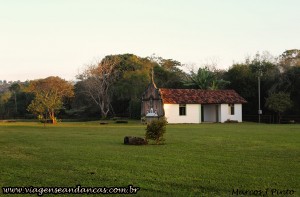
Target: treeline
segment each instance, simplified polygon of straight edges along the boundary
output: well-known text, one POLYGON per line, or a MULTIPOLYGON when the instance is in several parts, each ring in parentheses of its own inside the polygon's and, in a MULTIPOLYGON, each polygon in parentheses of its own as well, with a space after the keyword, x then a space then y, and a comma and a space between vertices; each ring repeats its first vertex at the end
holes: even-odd
POLYGON ((143 58, 132 54, 114 55, 107 56, 98 62, 94 62, 86 66, 84 71, 77 76, 77 82, 68 82, 57 77, 49 77, 44 79, 22 82, 18 81, 8 83, 1 80, 0 87, 0 119, 19 118, 30 118, 41 117, 45 119, 52 118, 82 119, 94 119, 116 117, 140 118, 141 96, 151 80, 153 71, 155 82, 158 88, 186 88, 209 89, 234 89, 249 102, 243 106, 243 114, 254 115, 258 113, 258 77, 261 84, 261 107, 264 114, 276 114, 279 118, 282 113, 293 115, 300 115, 300 50, 294 49, 285 51, 281 56, 275 58, 267 54, 258 54, 254 57, 248 58, 243 62, 233 64, 228 70, 217 69, 212 65, 206 65, 196 70, 191 69, 187 71, 190 67, 175 60, 158 57, 149 57, 143 58), (68 94, 62 94, 67 90, 68 94))

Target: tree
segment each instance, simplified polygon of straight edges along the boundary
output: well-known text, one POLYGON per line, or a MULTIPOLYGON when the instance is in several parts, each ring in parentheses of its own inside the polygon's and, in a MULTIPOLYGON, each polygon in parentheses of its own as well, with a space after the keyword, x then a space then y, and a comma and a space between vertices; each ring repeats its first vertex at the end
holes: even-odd
POLYGON ((116 103, 124 102, 126 103, 127 109, 129 113, 129 117, 132 118, 139 118, 140 116, 140 99, 142 94, 145 90, 150 81, 148 72, 145 70, 138 70, 134 71, 128 71, 124 73, 123 74, 122 78, 120 79, 115 83, 113 88, 115 99, 114 106, 120 106, 116 103))
MULTIPOLYGON (((47 111, 48 113, 47 107, 49 100, 50 99, 47 99, 43 98, 42 94, 37 94, 28 107, 27 110, 31 112, 36 115, 38 119, 44 122, 45 125, 47 117, 47 111)), ((55 124, 57 119, 53 118, 52 121, 53 124, 55 124)), ((57 107, 61 107, 61 103, 60 101, 57 105, 57 107)), ((51 117, 51 115, 48 116, 51 117)), ((52 107, 51 105, 50 107, 52 107)), ((56 110, 55 108, 54 110, 56 110)))
POLYGON ((7 106, 8 102, 11 97, 11 92, 7 91, 0 93, 0 114, 3 119, 6 117, 9 117, 10 111, 7 106))
POLYGON ((86 89, 83 81, 77 81, 76 85, 75 83, 74 86, 74 98, 72 99, 71 108, 71 109, 65 111, 67 117, 72 118, 86 118, 91 117, 95 118, 100 116, 100 111, 98 106, 92 99, 92 98, 85 93, 86 89))
POLYGON ((140 118, 140 99, 142 94, 145 90, 150 82, 151 70, 154 69, 154 74, 155 82, 158 87, 173 88, 182 87, 182 71, 179 69, 180 63, 174 60, 169 59, 165 59, 158 57, 154 60, 153 58, 144 58, 131 54, 123 54, 119 55, 113 55, 107 56, 100 61, 90 65, 78 76, 79 82, 83 88, 80 88, 84 94, 93 99, 93 102, 97 104, 101 112, 101 117, 105 118, 110 115, 128 116, 132 118, 140 118))
POLYGON ((263 78, 265 79, 269 77, 271 77, 278 74, 279 72, 279 71, 276 67, 276 63, 273 57, 268 52, 264 52, 262 55, 259 53, 256 54, 252 60, 251 59, 247 59, 246 62, 250 69, 253 74, 257 77, 263 78))
POLYGON ((183 80, 186 78, 186 74, 182 71, 179 69, 171 69, 164 67, 161 65, 154 65, 154 69, 153 67, 154 73, 154 80, 158 88, 184 88, 183 80))
MULTIPOLYGON (((278 78, 280 74, 279 70, 276 64, 275 58, 267 52, 263 52, 262 54, 258 53, 253 57, 246 58, 244 62, 232 65, 225 74, 225 79, 231 82, 227 87, 236 91, 244 98, 248 101, 247 105, 243 106, 243 114, 257 114, 258 104, 258 77, 260 77, 261 89, 261 98, 267 97, 269 93, 270 94, 275 92, 272 87, 278 78)), ((265 100, 261 100, 263 107, 265 100)), ((266 108, 263 108, 264 113, 267 112, 266 108)))
POLYGON ((274 92, 279 92, 281 91, 290 93, 291 100, 293 101, 294 105, 294 106, 290 111, 290 113, 295 114, 299 114, 300 110, 300 102, 299 104, 300 98, 300 91, 299 93, 300 87, 300 67, 293 67, 289 69, 282 73, 280 73, 272 85, 271 90, 272 90, 271 93, 274 92))
POLYGON ((13 83, 9 88, 9 89, 12 93, 14 97, 15 113, 17 116, 18 110, 17 106, 18 108, 17 97, 17 93, 19 93, 20 89, 20 85, 17 83, 13 83))
POLYGON ((37 80, 31 81, 28 88, 28 91, 34 94, 34 98, 31 103, 27 109, 34 114, 38 116, 42 116, 44 118, 49 117, 52 121, 53 125, 57 123, 55 115, 63 106, 63 99, 67 97, 73 97, 74 93, 73 90, 73 86, 71 83, 64 80, 58 77, 48 77, 48 78, 37 80))
POLYGON ((185 79, 184 85, 194 88, 207 90, 208 89, 214 90, 223 88, 228 84, 231 82, 221 79, 219 79, 216 74, 207 67, 203 67, 205 68, 199 68, 197 73, 196 73, 193 71, 191 71, 189 76, 188 77, 186 81, 185 79))
POLYGON ((282 92, 278 92, 280 93, 275 93, 270 95, 266 100, 265 106, 269 109, 273 111, 278 113, 278 121, 280 124, 281 118, 281 113, 285 112, 286 110, 292 106, 292 102, 289 94, 282 92))
POLYGON ((298 49, 290 49, 292 50, 287 50, 282 53, 279 57, 279 64, 280 66, 283 71, 287 70, 292 67, 300 67, 300 50, 298 49))
POLYGON ((108 56, 95 64, 88 65, 87 67, 77 78, 81 80, 84 88, 83 94, 84 92, 88 96, 96 103, 99 108, 101 112, 101 118, 107 118, 108 114, 112 109, 111 103, 112 91, 112 86, 114 82, 118 79, 119 72, 116 68, 116 66, 120 61, 118 57, 114 56, 108 56))
POLYGON ((186 73, 185 73, 181 70, 182 64, 179 62, 175 60, 171 59, 165 59, 161 57, 155 56, 151 56, 153 57, 147 57, 148 61, 149 59, 151 63, 151 68, 153 68, 154 72, 154 77, 157 87, 162 88, 184 88, 183 80, 186 78, 186 73))
POLYGON ((30 103, 32 99, 32 94, 27 92, 26 89, 28 85, 28 82, 13 81, 15 82, 8 83, 5 85, 0 85, 0 95, 1 99, 0 104, 0 116, 7 118, 26 117, 27 117, 28 114, 27 107, 30 103))

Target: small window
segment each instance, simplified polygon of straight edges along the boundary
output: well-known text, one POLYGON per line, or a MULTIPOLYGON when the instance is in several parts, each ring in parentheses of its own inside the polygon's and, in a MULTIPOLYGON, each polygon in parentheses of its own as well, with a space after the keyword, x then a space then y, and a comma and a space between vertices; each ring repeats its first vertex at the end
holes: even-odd
POLYGON ((228 104, 229 114, 230 115, 234 115, 235 111, 234 113, 235 110, 234 109, 234 104, 228 104))
POLYGON ((185 116, 186 114, 186 105, 184 104, 180 104, 179 107, 179 115, 181 116, 185 116))

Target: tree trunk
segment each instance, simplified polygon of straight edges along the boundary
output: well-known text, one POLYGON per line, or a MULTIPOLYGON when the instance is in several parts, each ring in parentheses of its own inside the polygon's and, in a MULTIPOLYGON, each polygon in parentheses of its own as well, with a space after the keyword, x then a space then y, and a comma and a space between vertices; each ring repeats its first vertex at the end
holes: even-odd
POLYGON ((107 117, 107 113, 108 115, 109 110, 106 111, 102 108, 100 108, 101 112, 101 117, 102 119, 106 119, 107 117))
POLYGON ((16 92, 14 92, 14 96, 15 106, 15 112, 17 116, 17 110, 18 112, 17 107, 17 101, 16 92))
POLYGON ((57 122, 55 116, 54 110, 52 110, 49 112, 49 116, 52 121, 52 124, 56 124, 57 122))
POLYGON ((103 100, 100 106, 99 104, 101 112, 101 117, 102 119, 106 119, 108 114, 110 110, 109 109, 109 102, 107 105, 103 100))

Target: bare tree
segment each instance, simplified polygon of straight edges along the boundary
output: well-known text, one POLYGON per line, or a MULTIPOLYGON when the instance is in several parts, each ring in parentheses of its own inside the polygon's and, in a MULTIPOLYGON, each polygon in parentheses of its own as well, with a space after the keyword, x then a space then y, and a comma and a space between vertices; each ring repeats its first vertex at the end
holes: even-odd
POLYGON ((111 103, 112 89, 112 85, 118 78, 119 73, 115 66, 119 63, 118 58, 112 57, 107 57, 98 62, 94 64, 87 65, 86 69, 76 78, 81 79, 84 90, 82 91, 88 96, 99 106, 102 118, 106 118, 112 109, 111 103))

